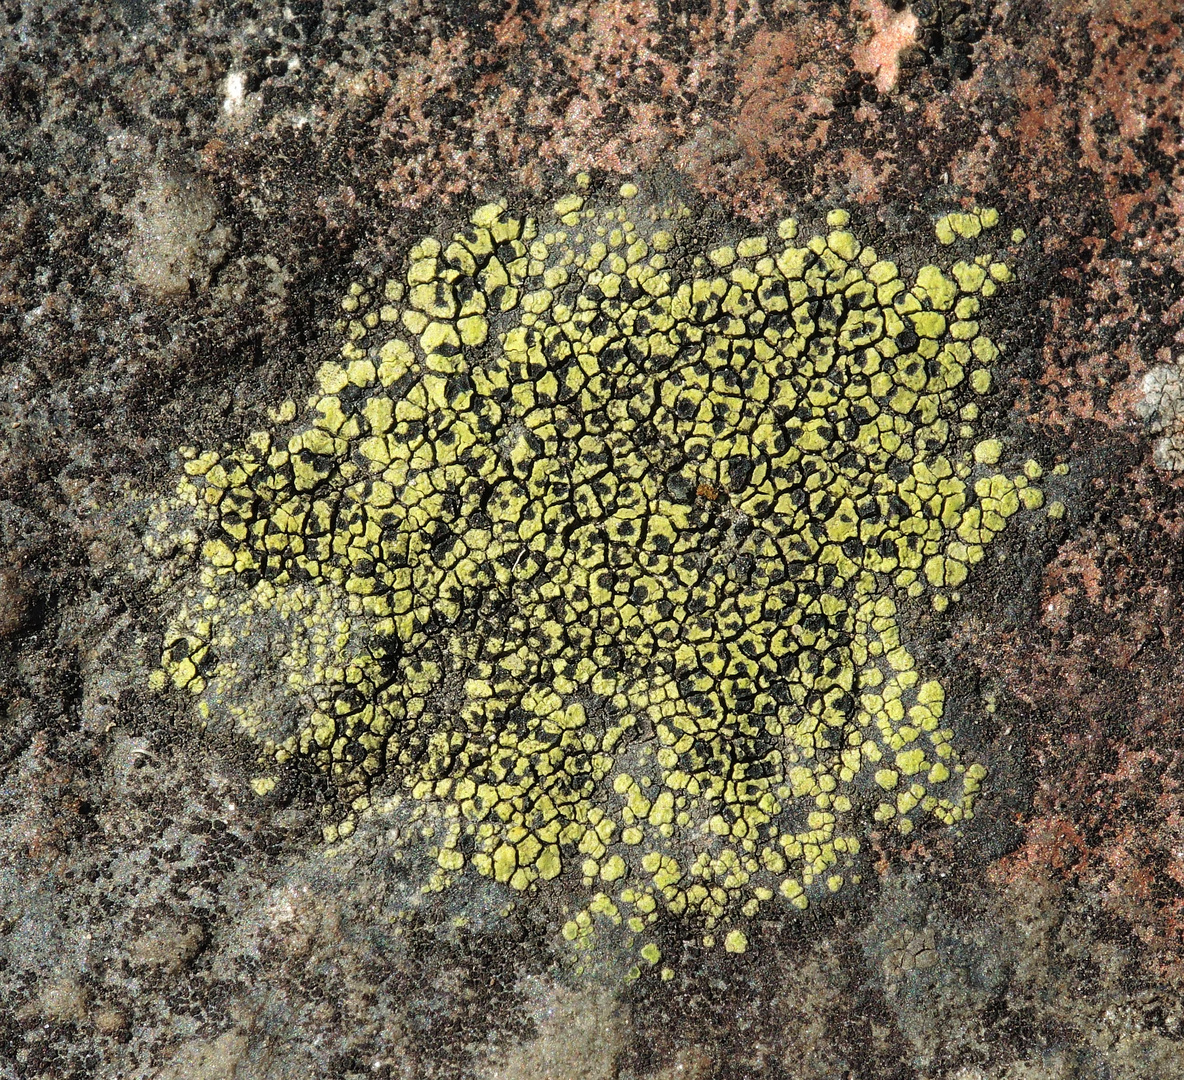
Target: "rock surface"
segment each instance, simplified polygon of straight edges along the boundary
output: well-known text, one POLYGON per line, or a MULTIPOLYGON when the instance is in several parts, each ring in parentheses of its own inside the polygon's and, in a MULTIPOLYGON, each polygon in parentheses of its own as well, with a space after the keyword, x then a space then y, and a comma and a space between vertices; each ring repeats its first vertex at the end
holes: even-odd
POLYGON ((1183 523, 1173 388, 1184 347, 1184 14, 1169 4, 915 0, 910 6, 802 2, 342 3, 10 3, 0 8, 0 866, 0 1077, 838 1077, 961 1080, 1095 1076, 1156 1080, 1184 1073, 1184 697, 1183 523), (1038 527, 1005 533, 948 609, 916 608, 903 630, 919 667, 941 681, 987 774, 971 828, 865 829, 862 883, 801 911, 767 909, 745 927, 743 953, 672 926, 658 965, 611 941, 576 959, 556 927, 562 897, 517 892, 475 874, 469 890, 423 895, 389 819, 333 856, 322 838, 331 785, 309 768, 260 796, 258 748, 226 723, 203 724, 190 695, 151 688, 183 577, 170 583, 149 572, 143 540, 154 508, 176 486, 182 446, 242 446, 288 398, 303 402, 341 346, 336 324, 351 281, 400 268, 420 237, 450 235, 484 202, 542 206, 569 192, 582 172, 596 193, 637 182, 693 204, 703 235, 769 233, 789 214, 815 222, 839 206, 869 235, 904 238, 909 273, 934 256, 933 224, 948 213, 991 206, 1017 235, 1018 277, 983 323, 1003 348, 983 413, 1003 445, 1060 470, 1038 527))

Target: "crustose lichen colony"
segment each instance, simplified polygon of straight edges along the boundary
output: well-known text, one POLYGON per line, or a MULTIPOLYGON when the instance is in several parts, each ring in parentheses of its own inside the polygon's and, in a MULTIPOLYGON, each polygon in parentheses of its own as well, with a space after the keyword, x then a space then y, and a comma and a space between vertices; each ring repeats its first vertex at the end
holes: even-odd
MULTIPOLYGON (((870 818, 908 833, 926 815, 951 824, 968 817, 985 769, 960 759, 945 719, 943 686, 919 672, 898 623, 902 605, 925 597, 944 609, 1013 514, 1042 504, 1035 462, 1009 476, 998 468, 1002 445, 978 431, 978 397, 989 392, 998 349, 978 323, 980 309, 1013 274, 986 242, 997 217, 990 209, 946 216, 937 233, 960 257, 949 266, 924 265, 911 280, 855 236, 840 209, 817 236, 799 237, 796 222, 707 251, 695 250, 684 206, 645 206, 627 184, 619 201, 595 205, 573 194, 536 217, 488 204, 452 239, 420 241, 399 278, 355 284, 344 301, 346 345, 305 410, 288 401, 244 447, 185 452, 184 479, 156 509, 151 546, 193 552, 198 569, 168 629, 157 684, 188 688, 204 717, 231 722, 258 741, 268 769, 304 759, 330 776, 341 801, 325 831, 336 842, 380 810, 410 815, 436 866, 431 888, 455 887, 473 872, 526 892, 563 874, 582 884, 586 904, 563 927, 567 938, 587 936, 595 913, 639 932, 665 912, 694 916, 709 935, 778 902, 804 908, 813 892, 840 889, 870 818)), ((727 947, 743 949, 743 930, 731 930, 727 947)))

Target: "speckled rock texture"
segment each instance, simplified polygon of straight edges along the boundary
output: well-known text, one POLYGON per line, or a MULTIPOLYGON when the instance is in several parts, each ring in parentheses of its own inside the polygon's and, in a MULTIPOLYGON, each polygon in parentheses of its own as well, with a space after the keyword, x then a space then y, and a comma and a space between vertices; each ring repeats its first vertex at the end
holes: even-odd
MULTIPOLYGON (((1184 10, 1179 4, 954 0, 816 2, 372 2, 34 4, 10 0, 0 17, 0 1078, 785 1078, 789 1080, 1163 1080, 1184 1074, 1184 535, 1180 369, 1184 359, 1184 10), (832 209, 908 279, 977 241, 934 233, 942 218, 993 208, 1011 280, 974 315, 998 350, 965 436, 949 431, 951 466, 1039 479, 1042 498, 1016 510, 943 606, 894 585, 900 639, 917 671, 940 688, 960 759, 983 766, 971 821, 920 817, 904 831, 870 802, 843 887, 810 893, 804 910, 738 885, 697 912, 640 908, 643 936, 622 925, 584 935, 580 879, 630 886, 633 862, 581 851, 572 885, 445 865, 480 853, 395 814, 362 816, 348 838, 338 758, 275 763, 240 721, 233 692, 205 724, 194 693, 152 676, 182 663, 165 642, 198 572, 160 544, 159 514, 199 449, 226 453, 309 425, 304 402, 330 394, 324 365, 341 363, 343 300, 409 272, 423 237, 449 238, 491 202, 539 216, 575 190, 604 207, 624 186, 686 208, 687 252, 777 232, 786 217, 824 235, 832 209), (416 850, 457 877, 441 890, 416 862, 416 850)), ((695 476, 698 505, 742 526, 733 447, 714 482, 695 476)), ((275 684, 286 653, 260 646, 244 662, 275 684)), ((374 802, 399 796, 408 764, 366 783, 374 802)), ((298 736, 319 700, 296 686, 286 721, 298 736)), ((821 397, 796 422, 846 423, 821 397)), ((445 483, 425 522, 460 513, 445 483)), ((621 818, 661 849, 663 823, 621 818)), ((520 845, 512 799, 496 839, 520 845)), ((843 632, 833 605, 810 633, 843 632)), ((522 595, 511 589, 498 615, 510 627, 522 595)), ((638 720, 636 756, 661 736, 638 720)), ((851 597, 821 568, 822 596, 851 597)), ((731 769, 736 739, 710 739, 731 769)), ((726 571, 745 564, 737 532, 726 571)), ((702 849, 719 861, 720 832, 702 849)), ((508 410, 528 427, 529 403, 508 410)))

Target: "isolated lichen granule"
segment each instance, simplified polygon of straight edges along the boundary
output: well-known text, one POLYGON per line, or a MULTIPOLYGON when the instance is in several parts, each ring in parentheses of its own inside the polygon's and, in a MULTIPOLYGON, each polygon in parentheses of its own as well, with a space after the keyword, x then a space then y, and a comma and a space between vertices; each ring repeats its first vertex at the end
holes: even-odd
MULTIPOLYGON (((574 193, 537 218, 488 204, 451 241, 421 240, 398 279, 356 283, 344 301, 346 344, 305 411, 286 401, 244 447, 186 453, 184 480, 156 509, 150 551, 181 544, 199 563, 167 634, 157 685, 188 688, 206 718, 232 722, 259 742, 267 767, 305 758, 332 778, 343 807, 325 828, 328 841, 348 838, 363 815, 408 811, 437 866, 430 888, 450 888, 472 871, 524 892, 563 874, 582 880, 587 902, 563 928, 567 939, 586 938, 597 915, 639 932, 667 912, 725 928, 728 951, 743 951, 748 938, 732 924, 775 902, 805 907, 811 894, 840 889, 871 818, 908 833, 921 815, 952 824, 968 817, 985 769, 961 762, 945 717, 943 686, 919 673, 898 625, 901 603, 927 595, 943 609, 1014 513, 1042 504, 1036 464, 1013 476, 997 470, 1004 444, 979 434, 977 397, 988 392, 998 349, 977 322, 981 304, 1013 275, 990 251, 919 269, 911 282, 852 233, 845 210, 831 211, 825 232, 798 243, 796 223, 707 251, 694 248, 684 206, 645 206, 627 184, 618 202, 596 206, 574 193)), ((936 224, 942 244, 982 242, 998 217, 990 210, 951 215, 936 224)))

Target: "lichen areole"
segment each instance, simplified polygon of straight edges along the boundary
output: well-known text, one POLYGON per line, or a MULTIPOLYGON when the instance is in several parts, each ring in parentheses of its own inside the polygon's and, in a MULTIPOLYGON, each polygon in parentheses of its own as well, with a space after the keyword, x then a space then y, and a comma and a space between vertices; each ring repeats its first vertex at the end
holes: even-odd
MULTIPOLYGON (((616 202, 595 206, 574 193, 536 217, 487 204, 451 240, 422 239, 397 279, 354 284, 344 302, 346 344, 301 416, 290 401, 241 448, 185 453, 185 478, 156 511, 153 547, 179 542, 197 557, 199 573, 172 620, 156 685, 189 689, 204 717, 229 721, 258 741, 267 767, 303 759, 330 777, 341 800, 325 836, 339 842, 382 805, 415 819, 436 866, 431 888, 450 888, 474 872, 524 892, 568 874, 588 902, 562 929, 574 941, 589 935, 596 914, 639 933, 666 912, 695 918, 709 940, 720 923, 728 951, 744 950, 743 920, 777 902, 801 908, 850 877, 869 818, 907 833, 922 816, 953 824, 968 818, 985 769, 959 760, 939 683, 920 674, 900 629, 901 605, 927 596, 944 609, 1012 515, 1041 505, 1035 465, 1012 476, 998 470, 1003 443, 979 436, 976 398, 988 391, 999 350, 979 325, 980 306, 1013 276, 1007 264, 971 250, 947 269, 925 264, 911 281, 854 235, 844 210, 829 213, 826 232, 799 241, 797 224, 699 251, 685 206, 644 206, 629 184, 616 202)), ((941 242, 984 245, 997 214, 954 214, 936 224, 941 242)))

